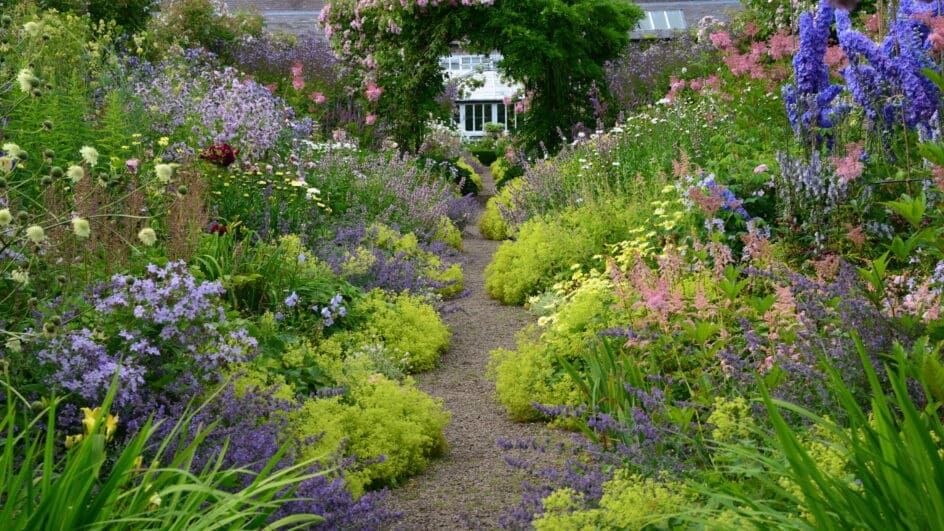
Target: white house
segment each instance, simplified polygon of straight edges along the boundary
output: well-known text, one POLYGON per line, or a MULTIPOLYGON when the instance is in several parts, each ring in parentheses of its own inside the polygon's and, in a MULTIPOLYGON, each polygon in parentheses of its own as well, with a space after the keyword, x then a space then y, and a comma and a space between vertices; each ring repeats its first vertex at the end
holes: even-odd
POLYGON ((500 124, 507 130, 513 129, 516 123, 515 100, 522 94, 523 86, 500 75, 496 65, 502 58, 500 54, 476 55, 457 52, 447 57, 442 58, 440 63, 448 79, 459 81, 459 93, 453 118, 463 136, 470 137, 479 137, 485 135, 485 124, 492 123, 500 124))

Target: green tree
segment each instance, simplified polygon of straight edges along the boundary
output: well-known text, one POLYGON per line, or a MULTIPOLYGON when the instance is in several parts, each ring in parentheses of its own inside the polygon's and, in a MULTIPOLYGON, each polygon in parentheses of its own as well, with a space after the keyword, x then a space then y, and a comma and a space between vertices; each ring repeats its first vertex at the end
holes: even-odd
POLYGON ((642 16, 642 10, 629 2, 617 0, 504 0, 496 3, 495 8, 470 38, 479 50, 498 49, 505 56, 499 66, 513 78, 522 82, 529 97, 529 110, 520 132, 527 147, 534 149, 541 141, 552 151, 560 146, 559 128, 565 131, 578 122, 590 123, 595 119, 589 95, 595 86, 605 95, 606 87, 604 65, 606 61, 616 58, 628 43, 630 31, 642 16))
POLYGON ((469 50, 483 52, 498 50, 504 58, 498 67, 524 84, 528 92, 530 107, 521 127, 527 147, 533 150, 542 142, 551 150, 561 145, 556 130, 569 128, 573 123, 593 119, 588 93, 596 86, 605 96, 604 63, 618 55, 628 42, 628 33, 643 14, 637 7, 624 0, 464 0, 461 4, 439 0, 335 0, 322 12, 325 30, 335 49, 356 71, 362 84, 359 90, 376 112, 390 125, 393 136, 405 150, 416 150, 422 141, 430 116, 444 115, 435 98, 444 91, 444 78, 438 62, 441 57, 449 54, 450 43, 459 41, 469 50))

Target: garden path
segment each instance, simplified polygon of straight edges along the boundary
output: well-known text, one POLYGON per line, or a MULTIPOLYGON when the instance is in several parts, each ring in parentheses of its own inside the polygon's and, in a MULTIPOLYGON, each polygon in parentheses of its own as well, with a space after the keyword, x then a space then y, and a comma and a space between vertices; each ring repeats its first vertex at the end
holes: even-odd
POLYGON ((406 512, 397 529, 417 530, 464 529, 496 529, 500 512, 516 503, 522 477, 503 461, 503 452, 495 442, 501 438, 508 440, 532 437, 548 438, 553 433, 543 424, 527 424, 512 422, 494 397, 494 385, 485 376, 490 351, 499 347, 515 349, 515 334, 533 319, 523 308, 504 306, 488 297, 485 291, 484 271, 499 243, 487 240, 480 235, 476 223, 489 196, 496 192, 492 176, 486 171, 483 177, 484 191, 479 196, 475 221, 464 231, 462 260, 465 285, 470 295, 456 302, 457 310, 445 317, 453 332, 451 347, 435 370, 416 376, 418 386, 430 395, 444 400, 446 409, 452 412, 452 420, 444 432, 451 448, 444 456, 433 461, 425 471, 392 491, 391 501, 393 508, 406 512))

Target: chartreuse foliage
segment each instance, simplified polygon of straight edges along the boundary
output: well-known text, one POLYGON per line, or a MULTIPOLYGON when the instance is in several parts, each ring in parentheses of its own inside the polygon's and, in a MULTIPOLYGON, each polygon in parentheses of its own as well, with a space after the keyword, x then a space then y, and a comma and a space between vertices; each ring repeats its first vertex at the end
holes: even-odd
POLYGON ((386 294, 379 290, 375 290, 362 299, 356 302, 352 311, 355 315, 357 326, 345 335, 349 339, 360 345, 383 344, 391 362, 398 364, 402 370, 409 372, 418 372, 431 369, 449 345, 451 334, 434 309, 422 297, 406 294, 394 295, 386 294))
POLYGON ((336 344, 329 344, 312 358, 324 371, 327 377, 347 391, 341 396, 306 401, 290 417, 290 430, 302 456, 322 458, 329 454, 339 453, 343 457, 356 457, 359 465, 345 473, 352 492, 359 495, 367 487, 395 484, 398 480, 421 471, 431 458, 444 451, 447 444, 442 434, 451 414, 442 410, 442 403, 417 389, 410 377, 398 382, 378 372, 377 362, 370 357, 366 347, 343 358, 336 357, 336 344))
POLYGON ((567 271, 573 264, 582 262, 603 252, 607 243, 613 243, 630 238, 630 230, 636 226, 638 214, 617 201, 601 204, 587 205, 564 212, 558 216, 532 219, 522 225, 515 241, 502 243, 486 270, 486 289, 491 296, 506 304, 523 304, 529 296, 539 293, 550 286, 556 276, 567 271))
POLYGON ((577 529, 644 529, 650 526, 657 528, 670 527, 679 513, 680 509, 690 505, 693 499, 684 483, 629 474, 624 470, 619 470, 615 477, 603 484, 603 492, 598 508, 583 509, 574 501, 580 497, 576 492, 568 488, 557 490, 542 501, 545 513, 542 517, 534 521, 534 528, 539 531, 563 531, 577 529))

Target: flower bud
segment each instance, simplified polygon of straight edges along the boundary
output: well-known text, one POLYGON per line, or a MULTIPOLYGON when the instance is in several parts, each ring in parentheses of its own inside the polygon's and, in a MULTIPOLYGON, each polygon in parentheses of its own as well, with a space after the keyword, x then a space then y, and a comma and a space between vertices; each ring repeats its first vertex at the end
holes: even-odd
POLYGON ((43 152, 43 157, 50 160, 54 158, 55 154, 54 150, 49 149, 45 149, 43 152))
POLYGON ((13 220, 13 216, 11 212, 8 208, 3 208, 5 209, 0 209, 0 228, 6 227, 11 224, 13 220))
POLYGON ((50 170, 50 175, 54 178, 59 179, 57 178, 62 178, 65 173, 63 169, 64 168, 62 168, 58 166, 53 166, 50 170))
POLYGON ((53 184, 53 178, 49 175, 45 176, 43 176, 40 180, 41 185, 44 186, 49 186, 53 184))
POLYGON ((20 211, 17 215, 17 220, 21 223, 25 223, 29 218, 29 214, 25 211, 20 211))
POLYGON ((38 98, 42 96, 42 92, 41 90, 37 88, 38 89, 33 89, 31 92, 31 96, 33 97, 38 98))
POLYGON ((182 185, 178 187, 178 190, 177 190, 180 195, 185 195, 188 193, 188 189, 186 185, 182 185))
POLYGON ((43 130, 44 129, 50 132, 53 128, 53 122, 49 120, 44 120, 42 123, 43 130))

